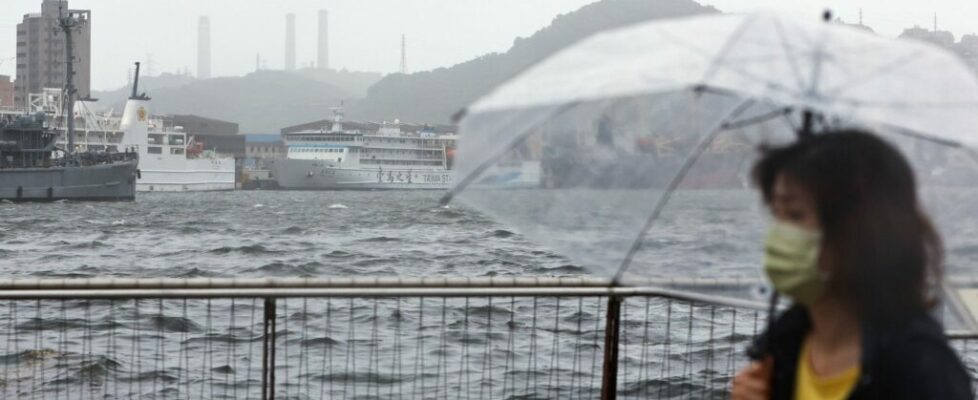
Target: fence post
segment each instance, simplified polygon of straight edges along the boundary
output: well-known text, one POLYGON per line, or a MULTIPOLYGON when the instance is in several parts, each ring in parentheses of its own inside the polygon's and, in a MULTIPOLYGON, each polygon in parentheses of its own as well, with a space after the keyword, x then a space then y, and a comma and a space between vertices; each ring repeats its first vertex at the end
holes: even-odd
POLYGON ((274 400, 275 394, 275 376, 276 320, 276 302, 274 298, 265 298, 264 307, 263 330, 262 379, 262 394, 261 398, 264 400, 274 400))
POLYGON ((620 307, 622 298, 618 296, 609 296, 606 317, 603 369, 601 392, 601 400, 612 400, 616 399, 617 391, 617 380, 618 360, 620 329, 620 307))

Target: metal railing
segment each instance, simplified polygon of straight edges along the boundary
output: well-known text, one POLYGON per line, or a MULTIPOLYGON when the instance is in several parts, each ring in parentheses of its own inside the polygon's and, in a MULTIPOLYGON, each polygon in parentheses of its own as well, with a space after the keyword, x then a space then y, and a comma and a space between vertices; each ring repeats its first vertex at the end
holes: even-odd
MULTIPOLYGON (((744 349, 766 320, 762 303, 734 301, 656 287, 610 288, 606 280, 586 278, 493 278, 197 279, 0 280, 0 346, 5 346, 0 362, 0 392, 3 398, 288 398, 455 398, 726 398, 730 377, 746 360, 744 349)), ((972 334, 960 334, 954 342, 970 366, 976 364, 970 352, 972 334)), ((739 282, 685 282, 723 287, 739 282)))

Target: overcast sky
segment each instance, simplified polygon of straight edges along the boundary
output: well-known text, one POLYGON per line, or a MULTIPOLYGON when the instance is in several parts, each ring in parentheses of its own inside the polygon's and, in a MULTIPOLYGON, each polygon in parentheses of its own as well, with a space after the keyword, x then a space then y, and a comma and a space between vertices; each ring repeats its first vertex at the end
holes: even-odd
MULTIPOLYGON (((557 15, 575 10, 596 0, 202 0, 70 0, 71 8, 91 9, 93 14, 93 89, 108 89, 124 85, 132 61, 143 60, 152 73, 173 72, 187 68, 195 74, 197 20, 200 15, 210 16, 213 55, 212 76, 240 75, 253 71, 258 53, 267 69, 281 69, 284 64, 285 13, 295 13, 297 29, 297 62, 300 66, 315 62, 317 11, 326 8, 330 13, 330 58, 332 67, 389 73, 398 70, 400 61, 400 34, 406 34, 408 39, 408 66, 411 72, 453 65, 486 53, 506 51, 516 36, 527 36, 544 27, 557 15)), ((978 0, 849 0, 845 1, 781 0, 705 0, 725 12, 742 12, 760 9, 774 10, 804 17, 816 16, 828 6, 846 21, 855 22, 862 7, 865 23, 885 35, 896 36, 903 28, 917 24, 930 27, 936 11, 940 28, 950 30, 957 36, 978 31, 978 0)), ((41 0, 1 0, 4 12, 0 13, 0 74, 14 75, 16 25, 25 13, 40 11, 41 0)))

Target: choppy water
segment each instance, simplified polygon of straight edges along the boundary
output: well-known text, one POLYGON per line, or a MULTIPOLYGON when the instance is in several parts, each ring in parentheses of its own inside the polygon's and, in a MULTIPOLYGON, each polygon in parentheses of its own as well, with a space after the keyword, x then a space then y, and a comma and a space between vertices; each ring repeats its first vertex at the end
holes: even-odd
MULTIPOLYGON (((436 192, 231 192, 223 193, 143 194, 133 203, 0 204, 0 275, 18 277, 85 277, 108 276, 161 277, 412 276, 579 275, 588 271, 465 207, 438 207, 436 192)), ((598 299, 461 298, 385 299, 290 299, 277 302, 277 390, 283 398, 595 398, 600 384, 604 300, 598 299)), ((195 398, 255 398, 260 394, 262 299, 227 300, 11 301, 0 302, 0 392, 6 397, 195 398)), ((624 397, 723 398, 729 375, 743 360, 743 347, 762 322, 764 316, 723 308, 694 306, 660 300, 633 299, 625 303, 619 389, 624 397)), ((705 193, 682 196, 648 240, 648 250, 656 252, 639 265, 680 266, 671 270, 678 276, 756 274, 751 249, 756 235, 741 234, 745 226, 757 228, 756 211, 730 206, 731 198, 705 193)), ((951 241, 952 260, 970 260, 974 254, 973 238, 951 241)), ((958 229, 975 225, 958 219, 958 229)))
POLYGON ((0 204, 0 251, 5 261, 0 264, 0 274, 21 277, 82 277, 105 276, 182 277, 375 275, 427 276, 432 275, 574 274, 583 272, 555 254, 535 247, 474 212, 452 207, 437 207, 437 192, 255 192, 160 194, 141 194, 135 203, 113 203, 0 204))

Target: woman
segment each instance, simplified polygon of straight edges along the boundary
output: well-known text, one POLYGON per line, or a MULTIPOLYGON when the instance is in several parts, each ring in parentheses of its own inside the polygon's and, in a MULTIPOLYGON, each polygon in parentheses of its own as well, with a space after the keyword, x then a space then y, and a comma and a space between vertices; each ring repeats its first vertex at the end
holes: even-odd
POLYGON ((939 237, 918 202, 913 174, 909 164, 895 148, 873 135, 857 131, 839 131, 802 139, 790 146, 766 151, 752 172, 775 219, 766 239, 764 269, 776 290, 793 300, 793 307, 780 316, 756 342, 761 358, 739 372, 733 381, 733 400, 777 399, 973 399, 971 381, 960 360, 948 344, 940 324, 927 314, 936 302, 931 289, 941 276, 942 246, 939 237))

